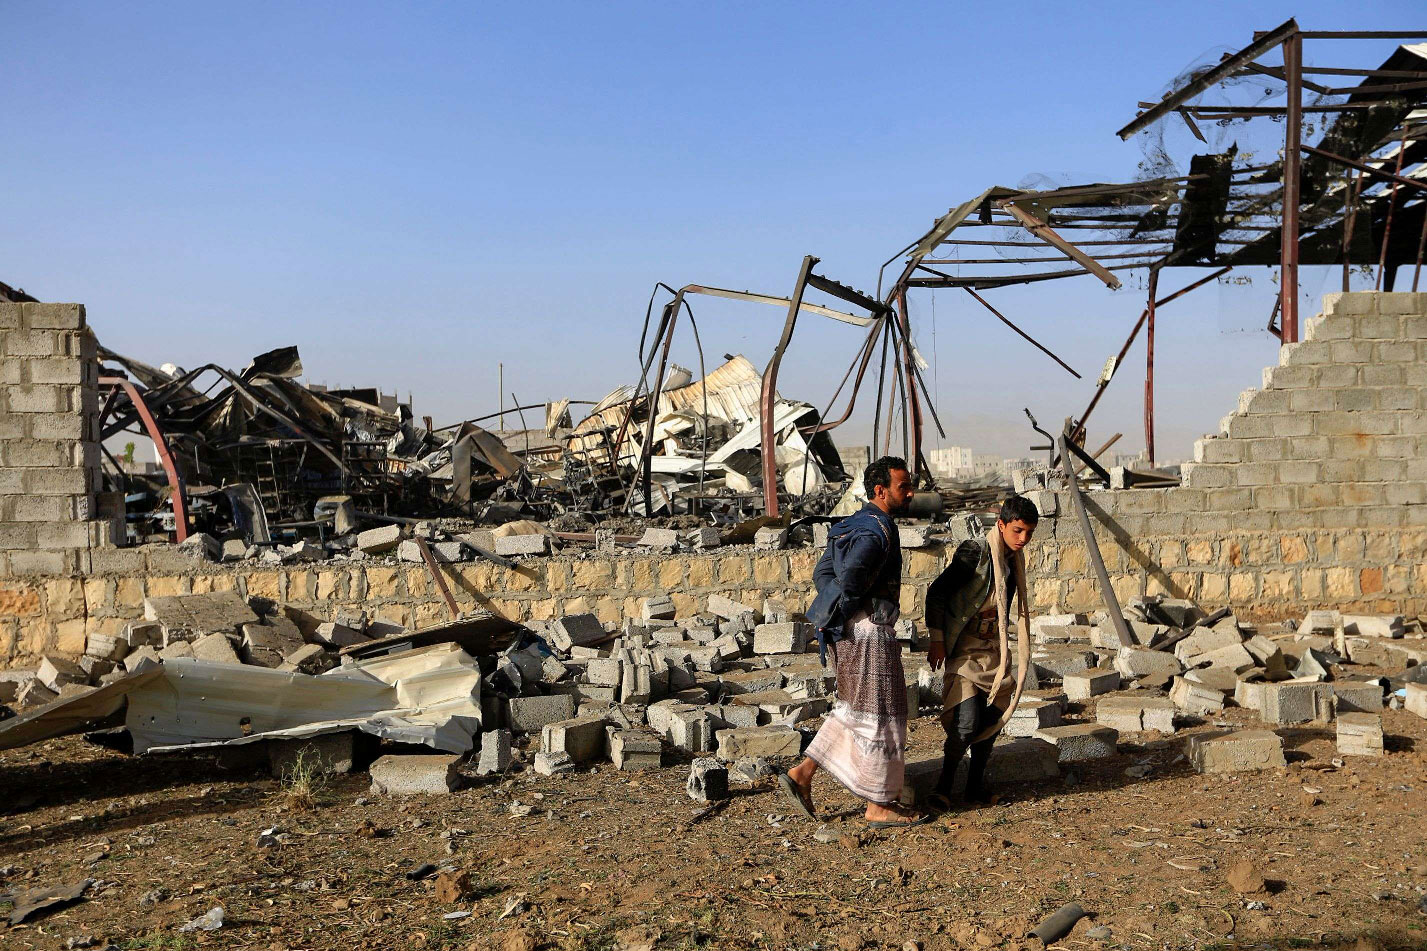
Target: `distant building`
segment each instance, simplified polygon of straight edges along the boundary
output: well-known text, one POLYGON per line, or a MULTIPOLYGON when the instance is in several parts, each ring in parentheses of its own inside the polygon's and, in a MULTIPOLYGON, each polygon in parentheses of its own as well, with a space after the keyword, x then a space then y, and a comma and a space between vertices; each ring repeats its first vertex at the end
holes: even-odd
POLYGON ((954 472, 965 469, 971 469, 974 464, 974 453, 970 447, 953 446, 931 450, 927 455, 927 461, 935 475, 949 475, 954 472))
POLYGON ((838 445, 837 450, 844 468, 849 475, 855 476, 864 470, 871 462, 871 447, 867 445, 838 445))

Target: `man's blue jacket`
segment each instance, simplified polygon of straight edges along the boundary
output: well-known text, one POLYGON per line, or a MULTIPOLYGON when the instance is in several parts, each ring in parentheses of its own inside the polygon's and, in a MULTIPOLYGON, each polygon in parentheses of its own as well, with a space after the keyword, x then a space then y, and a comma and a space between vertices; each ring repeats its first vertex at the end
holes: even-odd
POLYGON ((807 614, 817 633, 820 657, 825 665, 827 642, 836 642, 851 635, 845 623, 860 610, 866 609, 875 623, 894 624, 899 611, 902 560, 897 527, 891 517, 870 502, 862 510, 836 524, 829 532, 828 546, 815 567, 813 579, 817 594, 807 614))

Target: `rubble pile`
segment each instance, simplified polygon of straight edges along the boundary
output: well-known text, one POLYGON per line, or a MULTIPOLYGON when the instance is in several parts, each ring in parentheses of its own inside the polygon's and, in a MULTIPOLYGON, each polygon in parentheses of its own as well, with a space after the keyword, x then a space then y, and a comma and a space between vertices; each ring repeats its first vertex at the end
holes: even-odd
MULTIPOLYGON (((458 767, 471 755, 476 776, 498 776, 523 763, 539 775, 560 775, 606 762, 627 771, 692 760, 689 794, 702 802, 725 795, 729 780, 758 782, 770 772, 765 760, 797 757, 836 695, 835 674, 817 660, 810 623, 779 600, 750 605, 713 594, 696 616, 677 618, 669 596, 646 597, 637 616, 609 626, 587 613, 522 626, 483 614, 412 632, 350 612, 306 628, 270 602, 221 592, 146 599, 145 620, 129 624, 118 637, 93 633, 78 664, 50 655, 34 671, 5 671, 0 699, 21 712, 0 725, 0 749, 101 725, 125 726, 136 753, 266 745, 272 769, 292 759, 288 741, 322 742, 321 759, 343 770, 362 768, 356 735, 432 748, 433 755, 369 757, 374 791, 396 794, 448 792, 461 783, 458 767)), ((1173 735, 1181 726, 1221 722, 1226 706, 1255 711, 1262 728, 1193 734, 1184 753, 1195 769, 1210 772, 1265 768, 1285 761, 1277 727, 1333 723, 1342 755, 1383 755, 1382 711, 1387 704, 1427 717, 1427 638, 1399 618, 1312 611, 1297 627, 1244 625, 1225 609, 1209 615, 1187 601, 1152 596, 1131 602, 1124 612, 1133 644, 1123 646, 1107 616, 1051 615, 1032 619, 1033 661, 1028 689, 994 750, 987 776, 993 783, 1057 778, 1067 765, 1115 756, 1123 734, 1173 735), (1350 675, 1358 664, 1400 669, 1391 677, 1350 675)), ((941 707, 941 675, 913 653, 906 664, 908 709, 941 707)), ((908 650, 925 649, 916 624, 903 620, 896 634, 908 650)), ((930 760, 908 764, 911 792, 941 765, 930 760)))
MULTIPOLYGON (((191 371, 167 364, 157 368, 100 347, 104 378, 132 381, 154 427, 141 426, 145 415, 130 398, 110 398, 102 423, 104 440, 126 432, 161 437, 174 472, 140 470, 107 456, 101 509, 126 523, 121 541, 168 541, 183 513, 186 533, 209 536, 196 544, 228 560, 262 554, 281 561, 317 558, 336 551, 371 550, 357 543, 361 532, 437 519, 458 520, 466 531, 523 521, 583 530, 626 516, 690 516, 701 525, 728 526, 763 512, 759 419, 761 376, 743 356, 733 356, 699 382, 676 366, 653 408, 630 387, 619 387, 572 426, 568 399, 546 405, 546 428, 506 434, 510 442, 470 421, 437 430, 428 416, 418 423, 411 406, 373 388, 331 389, 298 381, 303 366, 295 346, 259 354, 241 373, 210 364, 191 371), (638 480, 646 457, 650 472, 649 506, 638 480)), ((844 494, 850 479, 814 406, 778 398, 775 405, 779 490, 801 514, 826 514, 844 494)))

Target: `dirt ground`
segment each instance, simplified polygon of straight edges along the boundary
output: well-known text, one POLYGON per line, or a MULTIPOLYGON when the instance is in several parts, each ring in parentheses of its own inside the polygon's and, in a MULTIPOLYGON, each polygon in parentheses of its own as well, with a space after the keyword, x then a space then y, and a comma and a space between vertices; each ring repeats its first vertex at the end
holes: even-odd
MULTIPOLYGON (((0 948, 33 948, 476 949, 881 948, 1041 948, 1028 928, 1069 901, 1089 911, 1060 948, 1427 948, 1427 722, 1403 711, 1384 711, 1388 755, 1338 761, 1331 729, 1284 730, 1288 768, 1229 776, 1198 776, 1180 757, 1182 738, 1123 735, 1117 757, 1072 769, 1059 781, 1003 788, 1004 802, 952 813, 925 827, 889 833, 865 831, 856 801, 824 777, 816 782, 821 824, 793 817, 772 786, 736 788, 728 805, 705 816, 684 792, 686 764, 627 774, 608 765, 553 779, 522 773, 497 781, 480 780, 451 796, 404 801, 369 797, 365 774, 336 778, 307 806, 265 774, 222 772, 210 757, 127 757, 72 736, 0 755, 0 892, 94 880, 84 900, 20 926, 0 925, 0 948), (440 901, 436 878, 408 879, 407 873, 426 863, 455 865, 470 875, 459 900, 440 901), (1267 881, 1264 892, 1240 895, 1228 882, 1232 868, 1246 858, 1267 881), (179 926, 219 905, 225 912, 221 930, 181 934, 179 926), (259 835, 275 825, 278 844, 259 846, 259 835), (1151 765, 1144 778, 1128 778, 1126 768, 1151 765)), ((934 716, 911 723, 912 760, 934 754, 943 736, 934 716)), ((1230 708, 1221 720, 1244 726, 1258 723, 1251 712, 1230 708)))

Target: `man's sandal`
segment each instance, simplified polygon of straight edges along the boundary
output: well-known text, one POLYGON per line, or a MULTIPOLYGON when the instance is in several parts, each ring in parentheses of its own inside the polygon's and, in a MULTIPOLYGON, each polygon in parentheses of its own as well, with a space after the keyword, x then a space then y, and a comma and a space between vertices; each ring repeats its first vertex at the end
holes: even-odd
POLYGON ((866 823, 868 829, 876 831, 906 828, 926 824, 932 821, 933 815, 926 813, 907 813, 907 819, 870 821, 866 823))
POLYGON ((788 773, 784 772, 778 775, 778 784, 785 797, 790 803, 804 818, 815 819, 812 802, 810 798, 788 773))

